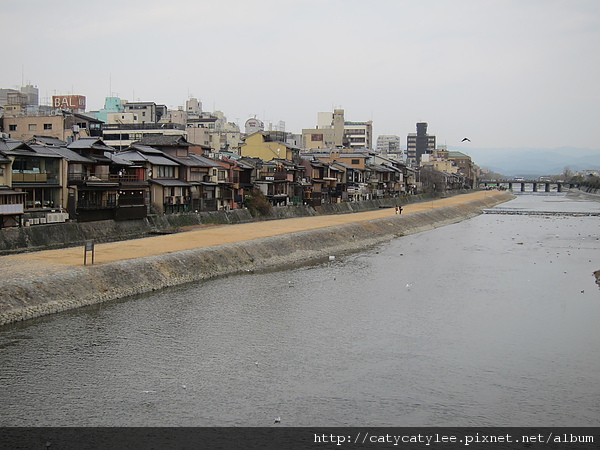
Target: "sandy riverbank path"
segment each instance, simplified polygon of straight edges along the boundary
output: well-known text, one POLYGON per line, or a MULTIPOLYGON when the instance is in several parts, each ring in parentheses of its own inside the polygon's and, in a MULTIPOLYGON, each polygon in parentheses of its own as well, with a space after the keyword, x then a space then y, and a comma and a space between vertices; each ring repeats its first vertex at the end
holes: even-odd
MULTIPOLYGON (((244 241, 296 232, 388 217, 395 215, 394 207, 356 213, 317 216, 230 225, 222 225, 199 228, 184 232, 95 245, 94 264, 100 264, 130 259, 140 258, 180 251, 229 243, 244 241)), ((0 272, 14 278, 18 278, 59 272, 84 265, 84 247, 78 247, 34 252, 0 257, 0 272)), ((402 214, 409 214, 419 211, 464 203, 486 197, 501 194, 497 191, 476 191, 476 192, 425 202, 404 205, 402 214)), ((87 252, 87 263, 91 264, 91 252, 87 252)))

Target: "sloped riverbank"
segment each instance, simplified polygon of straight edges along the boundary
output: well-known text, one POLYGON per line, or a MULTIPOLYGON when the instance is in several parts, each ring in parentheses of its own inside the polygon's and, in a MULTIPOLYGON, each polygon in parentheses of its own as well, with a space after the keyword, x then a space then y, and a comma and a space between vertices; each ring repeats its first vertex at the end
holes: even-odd
POLYGON ((152 291, 172 286, 240 272, 283 267, 287 265, 314 261, 345 252, 358 251, 400 236, 411 234, 458 222, 481 214, 483 210, 514 198, 510 193, 498 193, 460 204, 418 211, 409 214, 395 215, 373 220, 367 220, 220 245, 192 249, 146 257, 85 266, 70 267, 54 273, 45 273, 13 279, 8 278, 0 280, 0 325, 41 316, 57 312, 152 291))

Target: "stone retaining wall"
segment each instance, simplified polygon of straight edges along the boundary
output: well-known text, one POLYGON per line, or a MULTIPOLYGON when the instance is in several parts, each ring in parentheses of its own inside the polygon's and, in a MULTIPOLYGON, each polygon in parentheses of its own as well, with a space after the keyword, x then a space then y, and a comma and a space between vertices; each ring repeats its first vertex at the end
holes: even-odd
POLYGON ((479 215, 485 209, 513 198, 509 193, 462 204, 369 221, 355 222, 349 224, 236 243, 196 249, 162 255, 78 268, 55 275, 40 276, 16 281, 0 280, 0 325, 106 301, 149 292, 167 287, 234 273, 272 268, 281 268, 294 264, 320 260, 344 252, 359 251, 394 238, 431 229, 453 223, 479 215))

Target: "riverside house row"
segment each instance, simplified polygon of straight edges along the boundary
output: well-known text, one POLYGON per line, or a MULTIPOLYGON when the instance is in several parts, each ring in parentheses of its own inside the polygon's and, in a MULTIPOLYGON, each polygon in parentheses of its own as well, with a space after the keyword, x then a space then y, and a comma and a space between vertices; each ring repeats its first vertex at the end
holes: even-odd
POLYGON ((100 137, 84 137, 68 143, 54 137, 35 136, 26 141, 0 137, 0 227, 34 225, 72 220, 81 221, 141 219, 150 214, 166 214, 242 208, 244 199, 254 189, 259 189, 273 205, 304 204, 315 206, 326 203, 398 196, 411 190, 415 181, 414 170, 397 161, 388 159, 370 152, 357 152, 352 149, 304 153, 289 144, 272 139, 268 132, 259 131, 246 137, 239 154, 224 152, 213 153, 210 147, 189 143, 183 135, 148 135, 119 151, 108 145, 100 137))

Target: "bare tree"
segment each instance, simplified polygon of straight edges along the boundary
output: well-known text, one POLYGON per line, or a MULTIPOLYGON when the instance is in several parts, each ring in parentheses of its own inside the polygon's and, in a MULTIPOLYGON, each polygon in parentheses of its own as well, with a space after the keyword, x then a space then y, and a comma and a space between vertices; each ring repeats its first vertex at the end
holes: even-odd
POLYGON ((573 178, 574 174, 569 167, 565 167, 561 175, 562 179, 565 181, 569 181, 573 178))
POLYGON ((436 170, 431 166, 424 166, 420 168, 420 180, 424 189, 431 192, 443 192, 446 188, 446 178, 444 174, 436 170))

